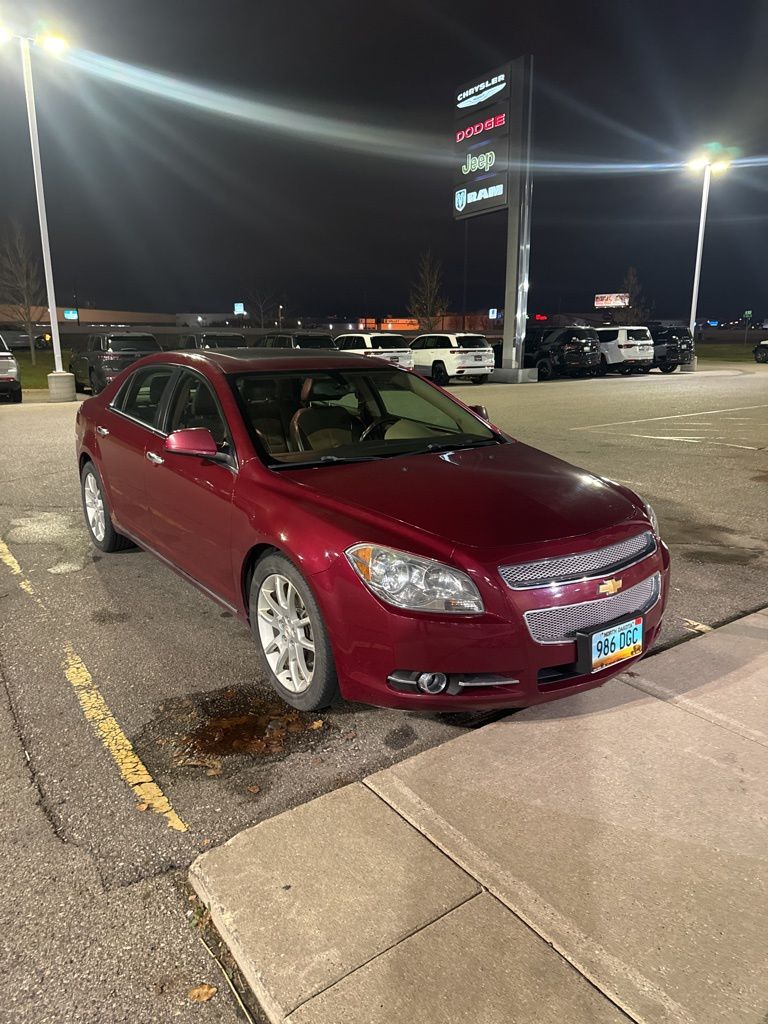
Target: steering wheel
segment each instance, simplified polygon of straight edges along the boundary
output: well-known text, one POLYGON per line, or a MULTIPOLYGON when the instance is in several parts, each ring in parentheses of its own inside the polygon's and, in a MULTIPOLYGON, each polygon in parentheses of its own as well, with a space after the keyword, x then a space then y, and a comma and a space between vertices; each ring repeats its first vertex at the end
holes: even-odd
POLYGON ((387 414, 377 418, 365 428, 360 437, 360 441, 365 441, 374 430, 382 427, 386 424, 390 424, 398 422, 402 417, 391 414, 387 414))

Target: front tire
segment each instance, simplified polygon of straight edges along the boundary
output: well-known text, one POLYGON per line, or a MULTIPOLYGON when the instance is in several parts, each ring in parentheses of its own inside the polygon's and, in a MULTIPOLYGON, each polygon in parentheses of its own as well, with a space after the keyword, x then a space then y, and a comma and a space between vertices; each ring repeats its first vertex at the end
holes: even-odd
POLYGON ((22 402, 23 396, 21 388, 12 394, 12 403, 18 404, 22 402))
POLYGON ((301 711, 312 711, 327 707, 338 696, 339 688, 331 646, 319 607, 304 577, 288 558, 278 552, 265 556, 257 563, 251 583, 249 604, 251 628, 263 669, 272 687, 287 704, 301 711))
POLYGON ((678 364, 666 364, 659 367, 660 371, 664 374, 670 374, 674 372, 678 369, 678 364))
POLYGON ((90 388, 93 395, 99 394, 102 388, 98 386, 94 372, 92 369, 89 373, 89 378, 90 388))
POLYGON ((547 381, 553 378, 554 372, 552 363, 549 359, 543 358, 537 361, 536 366, 539 381, 547 381))
POLYGON ((106 553, 112 553, 132 546, 131 541, 115 530, 107 504, 101 479, 94 464, 89 461, 84 466, 81 472, 81 493, 84 516, 92 542, 100 550, 106 553))
POLYGON ((449 381, 449 376, 443 362, 436 362, 432 364, 431 380, 439 386, 444 387, 448 385, 449 381))

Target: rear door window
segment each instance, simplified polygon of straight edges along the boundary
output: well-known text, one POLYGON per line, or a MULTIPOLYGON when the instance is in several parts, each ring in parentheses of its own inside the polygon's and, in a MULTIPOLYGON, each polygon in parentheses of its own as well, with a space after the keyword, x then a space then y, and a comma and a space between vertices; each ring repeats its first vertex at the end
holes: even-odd
POLYGON ((131 418, 151 427, 156 427, 159 412, 166 389, 173 373, 173 367, 154 364, 152 366, 144 367, 131 374, 116 398, 113 407, 131 418))

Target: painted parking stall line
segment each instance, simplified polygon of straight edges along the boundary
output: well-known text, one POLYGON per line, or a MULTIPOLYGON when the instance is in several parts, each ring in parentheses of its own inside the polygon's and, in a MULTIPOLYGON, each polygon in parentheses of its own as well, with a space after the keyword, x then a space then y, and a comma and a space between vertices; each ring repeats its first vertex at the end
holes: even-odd
MULTIPOLYGON (((114 762, 122 779, 134 794, 138 810, 149 810, 164 817, 169 827, 178 832, 188 832, 188 826, 179 816, 136 752, 114 716, 84 663, 70 643, 64 643, 62 666, 65 676, 76 695, 84 717, 114 762)), ((47 609, 8 546, 0 539, 0 561, 18 583, 20 589, 34 600, 46 615, 50 617, 47 609)))

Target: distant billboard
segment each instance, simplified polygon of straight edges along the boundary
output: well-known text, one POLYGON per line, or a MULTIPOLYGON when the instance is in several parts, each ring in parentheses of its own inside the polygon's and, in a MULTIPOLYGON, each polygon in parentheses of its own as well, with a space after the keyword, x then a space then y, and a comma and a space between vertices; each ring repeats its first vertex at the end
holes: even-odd
POLYGON ((460 219, 507 207, 509 184, 508 177, 511 111, 510 65, 505 65, 457 89, 454 102, 454 218, 460 219))
POLYGON ((604 293, 595 295, 594 305, 596 309, 607 308, 620 308, 629 306, 629 293, 604 293))

